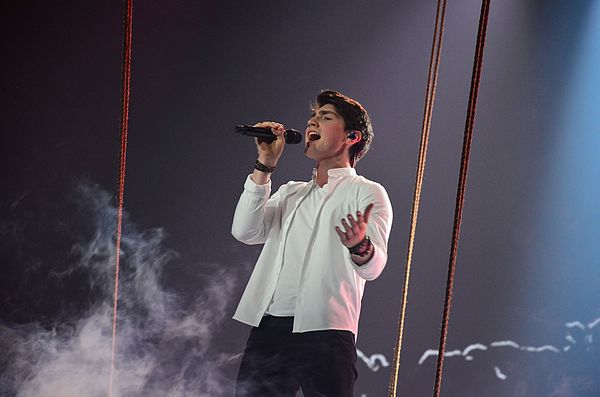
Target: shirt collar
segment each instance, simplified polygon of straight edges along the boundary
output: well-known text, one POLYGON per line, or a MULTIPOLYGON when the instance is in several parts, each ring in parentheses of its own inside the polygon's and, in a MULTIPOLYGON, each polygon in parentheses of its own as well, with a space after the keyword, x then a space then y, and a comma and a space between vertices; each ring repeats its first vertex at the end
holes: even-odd
MULTIPOLYGON (((344 167, 342 168, 333 168, 328 170, 328 185, 332 180, 352 176, 357 176, 355 168, 349 167, 344 167)), ((316 183, 317 173, 317 168, 313 168, 312 173, 312 180, 316 183)))

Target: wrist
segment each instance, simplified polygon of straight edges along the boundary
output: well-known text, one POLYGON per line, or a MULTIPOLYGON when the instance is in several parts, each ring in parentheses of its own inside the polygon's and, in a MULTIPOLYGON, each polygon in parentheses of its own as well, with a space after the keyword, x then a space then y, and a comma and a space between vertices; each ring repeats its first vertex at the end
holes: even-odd
POLYGON ((348 248, 351 255, 361 257, 370 257, 373 250, 373 246, 369 237, 370 236, 366 236, 361 242, 354 246, 348 248))
POLYGON ((276 158, 268 157, 258 156, 257 161, 266 166, 272 168, 276 168, 278 161, 278 159, 276 158))
POLYGON ((269 166, 263 163, 259 160, 256 160, 254 168, 259 171, 266 174, 269 174, 275 171, 277 167, 273 166, 269 166))

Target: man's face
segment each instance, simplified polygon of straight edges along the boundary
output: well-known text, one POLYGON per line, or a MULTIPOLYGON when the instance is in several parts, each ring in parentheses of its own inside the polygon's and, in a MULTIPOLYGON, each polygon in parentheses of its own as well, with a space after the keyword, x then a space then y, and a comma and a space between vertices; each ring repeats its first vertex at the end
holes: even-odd
POLYGON ((333 104, 326 104, 316 108, 307 123, 307 127, 305 131, 305 154, 310 158, 319 161, 329 159, 333 159, 347 155, 347 134, 342 116, 338 113, 333 104))

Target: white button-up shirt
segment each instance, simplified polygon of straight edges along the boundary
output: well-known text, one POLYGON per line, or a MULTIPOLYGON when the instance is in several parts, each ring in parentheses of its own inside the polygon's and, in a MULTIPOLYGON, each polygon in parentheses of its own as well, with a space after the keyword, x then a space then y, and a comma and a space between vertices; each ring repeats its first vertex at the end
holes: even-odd
MULTIPOLYGON (((332 329, 352 331, 356 336, 365 281, 378 278, 387 261, 387 245, 392 222, 392 208, 386 191, 381 185, 356 174, 354 168, 329 169, 326 196, 322 201, 312 226, 304 231, 309 236, 308 245, 303 260, 295 307, 293 332, 301 332, 332 329), (370 203, 374 204, 367 226, 367 233, 375 249, 372 258, 361 266, 356 265, 352 260, 347 248, 343 246, 334 228, 349 214, 355 215, 357 210, 363 212, 370 203)), ((253 326, 258 326, 270 303, 281 272, 286 245, 295 243, 287 239, 295 212, 316 182, 315 177, 309 182, 288 182, 269 198, 272 183, 257 186, 248 175, 234 215, 232 233, 235 238, 247 244, 265 244, 233 318, 253 326)))
POLYGON ((267 309, 267 314, 275 316, 294 316, 300 278, 302 273, 304 259, 311 235, 305 231, 312 229, 313 225, 322 203, 327 195, 329 185, 325 184, 322 188, 317 184, 312 184, 312 187, 294 213, 291 225, 288 233, 284 251, 283 264, 275 290, 270 304, 267 309))

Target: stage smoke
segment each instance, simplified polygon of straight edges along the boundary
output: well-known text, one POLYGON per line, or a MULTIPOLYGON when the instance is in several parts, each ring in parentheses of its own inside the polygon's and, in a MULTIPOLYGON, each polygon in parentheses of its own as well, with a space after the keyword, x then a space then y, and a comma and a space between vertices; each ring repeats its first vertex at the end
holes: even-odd
MULTIPOLYGON (((207 264, 190 264, 185 266, 202 266, 204 271, 211 267, 210 278, 204 278, 193 299, 185 301, 177 291, 167 289, 163 284, 162 270, 178 259, 176 253, 164 247, 165 232, 161 229, 141 230, 126 218, 122 243, 122 265, 114 391, 114 396, 168 396, 172 397, 203 396, 226 396, 231 394, 233 382, 230 375, 238 362, 238 354, 218 351, 211 344, 220 324, 231 313, 230 298, 240 275, 249 269, 243 266, 219 266, 207 264)), ((107 395, 111 349, 113 280, 115 247, 114 240, 116 212, 111 195, 88 183, 79 185, 74 196, 77 206, 59 220, 75 242, 64 255, 62 263, 40 264, 31 271, 44 272, 48 283, 63 286, 66 292, 74 288, 81 290, 76 317, 63 313, 43 322, 0 323, 0 359, 1 363, 0 394, 24 397, 98 397, 107 395), (85 218, 83 226, 75 224, 85 218), (68 283, 81 283, 75 286, 68 283)), ((42 299, 64 299, 64 297, 42 296, 42 299)))

